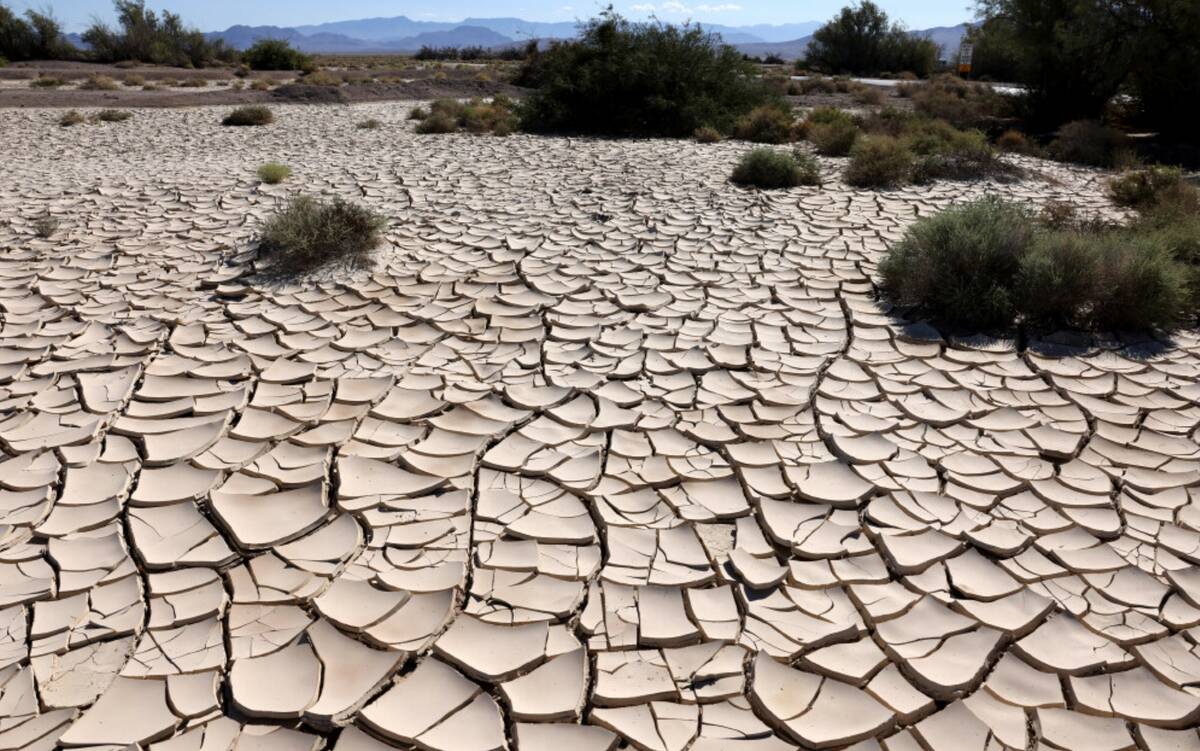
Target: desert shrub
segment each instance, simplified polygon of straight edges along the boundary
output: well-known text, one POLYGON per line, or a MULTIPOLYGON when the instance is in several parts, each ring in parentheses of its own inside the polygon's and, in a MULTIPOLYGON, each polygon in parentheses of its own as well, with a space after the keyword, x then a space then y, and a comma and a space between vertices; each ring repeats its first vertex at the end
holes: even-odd
POLYGON ((382 122, 377 119, 371 118, 356 123, 356 128, 362 130, 368 130, 379 129, 383 126, 382 122))
POLYGON ((145 86, 146 81, 145 77, 139 74, 127 74, 122 77, 121 82, 124 86, 133 88, 145 86))
POLYGON ((58 122, 59 125, 63 127, 68 127, 83 123, 87 120, 82 114, 75 110, 70 110, 61 116, 58 122))
POLYGON ((695 131, 692 138, 701 143, 715 143, 721 141, 722 137, 719 131, 714 128, 707 126, 702 126, 695 131))
MULTIPOLYGON (((918 306, 956 326, 989 329, 1008 327, 1014 320, 1086 326, 1120 330, 1168 328, 1195 317, 1190 282, 1191 269, 1154 230, 1136 225, 1122 228, 1055 228, 1042 225, 1018 206, 986 198, 919 221, 879 264, 882 289, 900 304, 918 306)), ((1200 229, 1195 236, 1200 247, 1200 229)))
POLYGON ((1109 193, 1118 205, 1133 207, 1149 206, 1162 192, 1182 184, 1182 172, 1179 168, 1156 165, 1146 169, 1128 171, 1109 180, 1109 193))
POLYGON ((1057 160, 1092 166, 1103 167, 1113 166, 1118 160, 1121 151, 1126 148, 1127 140, 1123 134, 1096 121, 1074 121, 1059 128, 1055 139, 1050 146, 1050 153, 1057 160))
POLYGON ((826 121, 815 121, 811 116, 806 122, 806 137, 819 154, 827 156, 844 156, 850 153, 861 132, 859 128, 851 119, 833 119, 826 121))
POLYGON ((859 138, 850 151, 850 157, 844 176, 845 182, 856 187, 885 187, 897 185, 908 180, 913 172, 913 155, 902 141, 888 136, 877 135, 859 138))
POLYGON ((114 0, 114 11, 119 26, 115 30, 98 21, 85 31, 82 38, 89 48, 91 57, 101 62, 139 61, 183 67, 199 67, 218 62, 233 62, 238 52, 221 40, 210 40, 197 29, 186 26, 180 16, 164 10, 160 16, 145 7, 144 0, 114 0))
POLYGON ((1014 283, 1014 306, 1027 320, 1055 324, 1084 323, 1077 318, 1087 311, 1097 292, 1098 278, 1098 263, 1093 248, 1094 238, 1080 231, 1037 232, 1029 246, 1019 259, 1014 283))
POLYGON ((10 61, 2 55, 0 55, 0 68, 4 68, 8 66, 10 61))
POLYGON ((884 91, 878 88, 861 84, 856 84, 851 88, 851 92, 858 103, 868 106, 877 107, 882 106, 885 102, 887 97, 884 91))
POLYGON ((736 184, 756 187, 762 189, 770 189, 819 184, 819 167, 810 155, 799 151, 789 153, 759 146, 744 154, 733 171, 731 181, 736 184))
POLYGON ((59 88, 67 83, 64 79, 57 77, 41 75, 30 81, 28 85, 32 88, 59 88))
POLYGON ((759 143, 779 144, 792 140, 795 118, 789 108, 783 105, 770 104, 757 107, 736 121, 733 132, 734 138, 759 143))
POLYGON ((915 158, 913 177, 915 182, 925 182, 936 179, 968 179, 987 176, 1000 172, 1006 168, 984 135, 976 130, 963 131, 952 127, 942 121, 926 121, 920 125, 912 127, 902 139, 915 158))
POLYGON ((285 274, 303 273, 331 263, 359 266, 368 264, 370 251, 380 244, 386 222, 384 218, 363 207, 339 198, 327 202, 311 196, 303 195, 294 198, 264 225, 259 238, 259 253, 269 264, 273 272, 285 274))
POLYGON ((313 63, 312 58, 292 47, 290 43, 281 39, 260 39, 242 53, 243 63, 253 70, 272 70, 295 71, 311 70, 313 63))
POLYGON ((982 126, 990 120, 1005 115, 1008 111, 1009 103, 1003 95, 999 94, 986 85, 969 83, 953 75, 941 75, 924 84, 914 87, 909 95, 917 112, 946 121, 958 128, 969 128, 982 126))
POLYGON ((197 77, 187 77, 180 80, 177 85, 183 88, 207 88, 208 84, 208 80, 197 77))
POLYGON ((229 82, 229 86, 231 90, 238 91, 243 90, 245 85, 244 81, 235 79, 229 82))
POLYGON ((902 25, 890 22, 886 13, 869 0, 862 0, 855 6, 844 7, 838 15, 814 32, 806 52, 806 65, 826 72, 862 75, 875 75, 887 70, 908 70, 928 76, 937 66, 938 49, 936 44, 927 39, 910 34, 902 25))
POLYGON ((304 84, 316 86, 341 86, 344 81, 341 77, 327 70, 317 70, 305 75, 302 80, 304 84))
POLYGON ((133 113, 128 111, 112 109, 106 109, 99 112, 94 116, 96 120, 102 122, 123 122, 133 118, 133 113))
POLYGON ((109 76, 94 74, 85 79, 78 87, 82 90, 101 90, 108 91, 117 90, 119 87, 116 81, 109 76))
POLYGON ((412 120, 423 120, 430 115, 429 109, 419 106, 413 108, 408 112, 407 119, 412 120))
POLYGON ((1002 151, 1021 154, 1028 154, 1032 153, 1036 150, 1025 134, 1018 130, 1014 129, 1007 129, 998 136, 996 140, 996 146, 1002 151))
POLYGON ((893 246, 878 266, 882 286, 895 300, 904 305, 919 305, 933 315, 959 325, 987 329, 1007 326, 1013 321, 1016 311, 1012 288, 1022 257, 1033 240, 1035 231, 1032 222, 1020 208, 995 200, 984 200, 947 210, 918 222, 910 228, 902 241, 893 246))
POLYGON ((811 94, 815 93, 824 94, 832 94, 837 92, 837 85, 833 79, 822 75, 817 74, 800 81, 795 81, 789 84, 789 93, 800 94, 811 94))
POLYGON ((48 239, 58 230, 60 223, 58 219, 48 214, 40 217, 34 221, 33 226, 35 233, 39 238, 48 239))
POLYGON ((456 119, 448 114, 442 113, 432 113, 419 121, 414 131, 419 134, 440 134, 457 132, 458 126, 456 119))
POLYGON ((1157 328, 1169 329, 1186 318, 1185 305, 1188 300, 1187 280, 1189 271, 1175 260, 1160 238, 1135 232, 1113 232, 1094 239, 1097 258, 1097 290, 1090 315, 1095 324, 1103 329, 1130 330, 1157 328))
POLYGON ((416 132, 422 134, 456 132, 460 130, 476 133, 490 132, 499 135, 506 135, 512 132, 518 123, 518 117, 510 100, 505 97, 498 96, 489 102, 476 98, 464 103, 453 99, 440 99, 433 102, 427 115, 417 123, 416 132))
POLYGON ((534 53, 521 69, 514 83, 537 89, 526 99, 522 109, 523 127, 535 131, 569 131, 621 136, 658 136, 687 137, 704 124, 729 133, 737 119, 773 98, 769 88, 757 78, 755 67, 732 48, 694 24, 679 27, 659 22, 632 23, 609 10, 582 26, 577 39, 553 43, 549 49, 534 53))
POLYGON ((250 85, 250 89, 256 91, 265 91, 270 89, 271 85, 269 80, 261 78, 256 78, 251 81, 250 85))
POLYGON ((269 124, 274 121, 274 115, 268 107, 260 105, 250 105, 236 108, 224 117, 221 125, 230 126, 260 126, 269 124))
POLYGON ((259 179, 264 183, 273 185, 281 182, 287 178, 292 174, 291 168, 281 163, 269 162, 259 166, 256 172, 259 179))

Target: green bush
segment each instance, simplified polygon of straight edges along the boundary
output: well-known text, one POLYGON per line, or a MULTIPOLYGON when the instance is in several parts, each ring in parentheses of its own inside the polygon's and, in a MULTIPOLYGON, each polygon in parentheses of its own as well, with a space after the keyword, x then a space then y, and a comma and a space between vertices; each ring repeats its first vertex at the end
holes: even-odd
POLYGON ((1116 228, 1039 226, 1021 207, 986 198, 919 221, 878 265, 882 289, 901 305, 916 305, 955 326, 988 329, 1006 328, 1016 320, 1035 323, 1069 324, 1113 330, 1167 329, 1196 318, 1194 272, 1183 257, 1189 251, 1188 239, 1173 246, 1166 233, 1169 229, 1191 239, 1193 249, 1200 253, 1200 225, 1192 231, 1175 222, 1160 228, 1139 224, 1116 228))
POLYGON ((221 121, 224 126, 262 126, 274 122, 274 115, 268 107, 260 105, 251 105, 237 108, 232 111, 221 121))
POLYGON ((86 119, 82 114, 75 110, 70 110, 63 114, 57 123, 63 127, 68 127, 84 123, 86 119))
POLYGON ((731 181, 737 184, 766 189, 784 188, 805 185, 820 185, 819 166, 811 156, 799 150, 789 153, 763 147, 753 149, 742 156, 732 173, 731 181))
POLYGON ((277 184, 289 177, 292 173, 291 169, 286 165, 274 162, 269 162, 260 166, 257 170, 257 175, 262 182, 268 184, 277 184))
POLYGON ((609 10, 584 25, 575 40, 553 43, 548 50, 534 53, 522 68, 513 83, 535 89, 522 106, 522 123, 527 130, 546 132, 559 131, 619 136, 656 136, 687 137, 704 125, 729 133, 738 119, 774 96, 758 77, 755 66, 715 36, 692 24, 678 27, 658 22, 632 23, 609 10))
POLYGON ((367 209, 339 198, 325 201, 304 194, 293 199, 264 225, 259 240, 259 253, 269 264, 272 272, 282 274, 303 273, 333 263, 351 266, 369 265, 370 252, 381 243, 386 220, 367 209))
POLYGON ((735 138, 756 143, 779 144, 793 140, 794 136, 795 117, 786 105, 770 104, 757 107, 736 122, 733 133, 735 138))
POLYGON ((1117 163, 1123 150, 1127 149, 1127 140, 1123 134, 1096 121, 1075 121, 1062 126, 1058 131, 1056 139, 1051 143, 1050 152, 1056 160, 1091 166, 1102 167, 1110 167, 1117 163))
POLYGON ((925 182, 937 179, 968 179, 987 176, 1001 171, 1004 166, 982 132, 974 130, 966 131, 957 130, 941 121, 932 121, 921 127, 913 128, 903 139, 906 146, 916 157, 913 173, 914 182, 925 182))
POLYGON ((861 138, 856 142, 850 152, 850 157, 844 176, 845 181, 850 185, 856 187, 891 187, 905 182, 911 177, 913 170, 913 155, 901 140, 887 136, 877 135, 861 138))
POLYGON ((453 133, 458 131, 458 124, 455 118, 444 113, 432 113, 419 121, 415 128, 415 132, 419 134, 436 134, 453 133))
POLYGON ((58 88, 65 85, 66 81, 63 78, 41 75, 30 81, 29 86, 32 88, 58 88))
POLYGON ((314 64, 310 57, 292 47, 288 41, 280 39, 260 39, 242 53, 243 63, 253 70, 266 71, 298 71, 311 70, 314 64))
POLYGON ((715 143, 721 141, 722 137, 719 131, 714 128, 707 126, 702 126, 695 131, 692 138, 701 143, 715 143))
POLYGON ((955 325, 986 329, 1008 327, 1017 312, 1013 295, 1013 282, 1019 270, 1021 259, 1034 239, 1035 230, 1031 220, 1020 208, 997 200, 984 200, 947 210, 918 222, 909 229, 903 240, 891 248, 879 265, 882 287, 898 302, 904 305, 919 305, 933 315, 955 325))
POLYGON ((839 120, 813 123, 810 121, 806 128, 807 138, 819 154, 827 156, 845 156, 850 153, 861 133, 860 129, 851 122, 839 120))
POLYGON ((48 12, 26 10, 22 18, 0 3, 0 68, 11 61, 67 59, 76 56, 78 52, 63 34, 59 22, 48 12))
POLYGON ((1109 191, 1115 203, 1122 206, 1139 207, 1151 205, 1162 192, 1183 184, 1182 172, 1179 168, 1156 165, 1147 169, 1127 171, 1109 181, 1109 191))

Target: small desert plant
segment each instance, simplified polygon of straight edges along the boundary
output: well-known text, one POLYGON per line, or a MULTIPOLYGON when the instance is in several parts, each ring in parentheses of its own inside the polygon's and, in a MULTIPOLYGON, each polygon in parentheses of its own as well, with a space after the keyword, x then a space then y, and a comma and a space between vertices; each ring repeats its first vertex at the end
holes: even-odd
POLYGON ((722 137, 719 131, 714 128, 707 126, 702 126, 694 132, 693 137, 697 142, 704 143, 715 143, 721 141, 722 137))
POLYGON ((33 226, 35 232, 38 237, 44 239, 48 239, 58 230, 60 223, 58 219, 48 214, 40 217, 34 221, 33 226))
POLYGON ((868 106, 878 107, 883 105, 887 98, 885 92, 879 88, 862 84, 853 84, 850 91, 858 103, 868 106))
POLYGON ((285 274, 303 273, 331 263, 359 266, 368 264, 370 251, 380 244, 386 220, 365 208, 340 198, 327 201, 303 194, 293 199, 264 225, 259 240, 259 252, 269 263, 272 271, 285 274))
POLYGON ((408 112, 407 119, 420 121, 426 119, 430 113, 428 109, 423 107, 418 106, 413 108, 408 112))
POLYGON ((328 86, 333 87, 340 86, 344 82, 342 78, 327 70, 317 70, 313 72, 305 75, 301 80, 302 83, 315 86, 328 86))
POLYGON ((145 86, 146 80, 144 76, 137 74, 127 74, 122 77, 121 82, 124 86, 133 88, 145 86))
POLYGON ((1152 204, 1162 192, 1182 184, 1182 172, 1179 168, 1156 165, 1145 169, 1128 171, 1114 178, 1109 181, 1109 192, 1116 204, 1135 208, 1152 204))
POLYGON ((1000 134, 996 140, 996 145, 1001 151, 1020 154, 1032 155, 1038 153, 1038 147, 1021 131, 1014 129, 1007 129, 1000 134))
POLYGON ((256 91, 265 91, 270 90, 271 84, 269 80, 262 78, 254 78, 250 84, 250 89, 256 91))
POLYGON ((377 119, 371 118, 356 123, 356 128, 362 130, 369 130, 380 129, 383 125, 381 121, 377 119))
POLYGON ((269 162, 260 166, 257 170, 257 175, 262 182, 268 184, 277 184, 289 177, 292 173, 291 169, 286 165, 274 162, 269 162))
POLYGON ((1005 169, 1006 165, 999 160, 995 151, 982 133, 976 130, 962 131, 939 121, 935 121, 940 127, 913 130, 902 140, 916 158, 913 174, 914 182, 925 182, 939 178, 957 179, 968 179, 992 175, 1005 169))
POLYGON ((735 138, 751 142, 777 144, 792 140, 795 119, 789 109, 781 105, 764 105, 755 108, 736 122, 733 133, 735 138))
POLYGON ((67 83, 63 78, 42 75, 30 81, 28 85, 32 88, 59 88, 67 83))
POLYGON ((83 115, 76 110, 70 110, 61 116, 58 123, 61 127, 68 127, 84 123, 86 119, 83 115))
POLYGON ((224 126, 260 126, 269 124, 274 121, 274 115, 268 107, 260 105, 251 105, 237 108, 232 111, 221 121, 224 126))
POLYGON ((109 91, 116 90, 120 87, 112 77, 96 74, 90 76, 81 83, 79 87, 82 90, 100 90, 109 91))
POLYGON ((765 147, 760 147, 747 152, 739 161, 732 174, 731 181, 737 184, 751 186, 763 189, 770 189, 819 184, 819 168, 812 157, 803 152, 788 153, 765 147))
POLYGON ((1188 283, 1188 269, 1172 257, 1170 250, 1157 237, 1131 232, 1114 232, 1099 236, 1096 248, 1097 290, 1090 317, 1098 327, 1115 330, 1168 329, 1189 318, 1195 319, 1195 310, 1184 311, 1189 298, 1188 283))
POLYGON ((184 88, 206 88, 209 82, 205 79, 197 77, 189 77, 180 80, 177 85, 184 88))
POLYGON ((416 133, 421 134, 437 134, 452 133, 458 130, 456 119, 444 113, 432 113, 420 120, 415 129, 416 133))
POLYGON ((843 121, 823 122, 807 124, 807 138, 819 154, 827 156, 845 156, 849 154, 860 135, 860 129, 851 122, 843 121))
POLYGON ((245 81, 238 79, 229 81, 229 86, 231 90, 239 91, 243 90, 245 86, 245 81))
POLYGON ((850 152, 850 159, 843 177, 848 184, 857 187, 887 187, 901 184, 909 179, 913 170, 913 155, 904 143, 897 139, 887 136, 878 135, 863 137, 856 142, 850 152))
POLYGON ((1057 132, 1057 136, 1050 146, 1050 153, 1056 160, 1098 167, 1111 167, 1119 161, 1121 152, 1126 148, 1127 140, 1123 134, 1096 121, 1085 120, 1072 122, 1062 126, 1057 132))
POLYGON ((498 135, 507 135, 513 131, 519 122, 510 99, 497 95, 490 103, 476 98, 464 103, 453 99, 440 99, 432 102, 428 115, 421 119, 415 129, 417 133, 425 134, 436 133, 450 133, 464 130, 475 133, 491 132, 498 135))
POLYGON ((133 118, 133 113, 128 111, 111 109, 106 109, 99 112, 95 115, 95 120, 102 122, 123 122, 133 118))

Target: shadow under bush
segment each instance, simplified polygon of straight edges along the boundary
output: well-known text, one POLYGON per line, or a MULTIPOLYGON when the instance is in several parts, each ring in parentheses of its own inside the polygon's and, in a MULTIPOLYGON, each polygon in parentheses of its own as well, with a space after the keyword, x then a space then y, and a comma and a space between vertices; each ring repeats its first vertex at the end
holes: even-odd
POLYGON ((650 136, 687 137, 704 125, 728 134, 742 115, 775 97, 756 75, 756 68, 734 49, 694 24, 679 27, 658 22, 633 23, 610 11, 582 25, 578 39, 553 43, 549 49, 534 54, 524 65, 513 83, 537 89, 522 106, 522 125, 527 130, 543 132, 574 132, 616 136, 650 136))
POLYGON ((267 221, 260 234, 258 248, 260 257, 267 262, 269 273, 273 275, 291 275, 304 273, 329 264, 357 267, 369 265, 370 251, 381 243, 386 220, 368 209, 340 198, 324 201, 311 196, 301 195, 290 200, 284 209, 267 221))

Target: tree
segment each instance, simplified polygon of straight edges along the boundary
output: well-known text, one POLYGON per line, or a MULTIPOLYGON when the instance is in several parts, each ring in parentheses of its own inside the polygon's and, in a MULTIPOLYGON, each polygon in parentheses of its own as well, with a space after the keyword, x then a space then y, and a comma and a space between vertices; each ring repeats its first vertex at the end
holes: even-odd
POLYGON ((243 53, 243 60, 251 68, 255 70, 306 70, 311 68, 313 64, 310 58, 292 47, 288 41, 281 39, 259 39, 243 53))
POLYGON ((872 75, 887 71, 911 71, 922 76, 931 75, 937 63, 938 47, 932 41, 911 35, 901 24, 891 23, 886 13, 869 0, 863 0, 856 6, 844 7, 840 13, 814 33, 807 50, 806 66, 829 73, 846 73, 858 75, 872 75))
POLYGON ((995 54, 1013 65, 1017 80, 1030 88, 1029 102, 1035 125, 1051 127, 1070 120, 1101 118, 1107 105, 1118 93, 1127 92, 1140 107, 1146 124, 1168 133, 1182 135, 1194 134, 1200 91, 1200 3, 1195 0, 979 0, 982 36, 995 54))
POLYGON ((26 11, 23 18, 19 17, 4 5, 0 4, 0 56, 14 61, 36 59, 61 59, 76 56, 76 51, 63 35, 60 23, 48 12, 26 11))
POLYGON ((695 25, 674 26, 660 22, 632 23, 609 9, 582 26, 578 39, 553 43, 549 49, 532 54, 517 76, 515 84, 535 88, 522 107, 523 126, 534 131, 569 131, 619 136, 688 136, 704 125, 729 133, 737 119, 772 97, 752 66, 734 49, 695 25))
POLYGON ((113 0, 119 32, 98 21, 83 33, 83 39, 92 49, 93 56, 98 60, 106 62, 137 60, 149 63, 199 67, 214 61, 229 62, 237 58, 237 52, 221 41, 209 41, 199 30, 186 26, 179 15, 164 11, 161 18, 152 10, 146 8, 144 0, 113 0))

